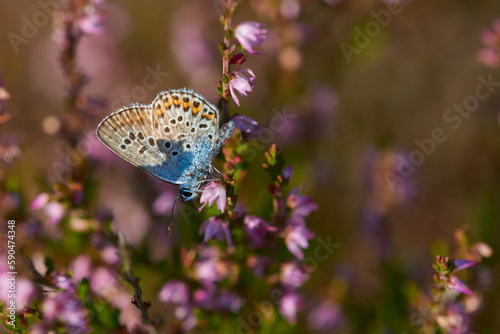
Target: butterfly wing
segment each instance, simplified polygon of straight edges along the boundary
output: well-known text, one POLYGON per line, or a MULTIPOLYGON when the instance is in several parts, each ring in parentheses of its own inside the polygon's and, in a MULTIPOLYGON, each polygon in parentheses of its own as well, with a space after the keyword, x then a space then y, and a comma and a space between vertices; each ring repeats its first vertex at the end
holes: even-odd
POLYGON ((218 110, 201 96, 188 89, 162 91, 153 102, 151 120, 153 127, 153 132, 159 143, 159 149, 169 156, 183 176, 187 178, 194 175, 196 171, 209 169, 214 150, 217 146, 218 127, 219 115, 218 110))
POLYGON ((151 107, 143 105, 134 104, 123 108, 107 117, 100 123, 97 129, 97 135, 100 140, 115 153, 127 161, 159 179, 175 184, 181 184, 185 182, 180 173, 175 167, 174 162, 163 152, 158 147, 159 143, 153 132, 151 121, 151 107))

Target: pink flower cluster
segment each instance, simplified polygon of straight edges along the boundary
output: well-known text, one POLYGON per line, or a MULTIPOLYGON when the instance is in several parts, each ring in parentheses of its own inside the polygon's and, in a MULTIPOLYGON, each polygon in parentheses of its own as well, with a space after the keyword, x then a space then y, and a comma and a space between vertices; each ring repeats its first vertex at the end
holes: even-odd
MULTIPOLYGON (((250 21, 245 21, 238 24, 234 30, 234 34, 243 51, 253 55, 258 55, 259 53, 254 50, 253 47, 261 44, 266 39, 267 29, 265 29, 263 24, 250 21)), ((239 107, 240 103, 236 93, 237 92, 243 96, 247 96, 247 93, 253 90, 255 75, 252 70, 247 68, 242 70, 237 70, 229 74, 229 88, 232 98, 239 107)), ((230 58, 230 64, 234 64, 241 65, 245 60, 244 54, 236 53, 230 58)))
POLYGON ((480 50, 478 54, 478 58, 481 63, 492 68, 496 68, 500 66, 500 19, 497 19, 492 25, 492 29, 486 29, 481 32, 480 38, 483 43, 486 46, 480 50))

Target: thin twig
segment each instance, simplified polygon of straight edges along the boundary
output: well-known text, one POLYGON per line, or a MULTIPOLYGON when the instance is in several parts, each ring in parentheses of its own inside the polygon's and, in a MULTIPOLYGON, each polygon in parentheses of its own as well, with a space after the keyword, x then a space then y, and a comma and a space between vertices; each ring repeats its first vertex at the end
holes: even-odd
POLYGON ((125 281, 127 281, 134 289, 134 294, 131 298, 131 303, 137 307, 140 310, 143 323, 148 326, 148 333, 152 334, 156 334, 157 332, 153 322, 149 317, 148 312, 148 308, 151 306, 151 302, 143 300, 142 295, 142 290, 139 284, 140 278, 136 277, 133 272, 131 266, 131 261, 128 253, 126 247, 126 242, 125 237, 122 232, 119 235, 119 250, 120 256, 122 260, 123 266, 123 271, 122 275, 125 281))

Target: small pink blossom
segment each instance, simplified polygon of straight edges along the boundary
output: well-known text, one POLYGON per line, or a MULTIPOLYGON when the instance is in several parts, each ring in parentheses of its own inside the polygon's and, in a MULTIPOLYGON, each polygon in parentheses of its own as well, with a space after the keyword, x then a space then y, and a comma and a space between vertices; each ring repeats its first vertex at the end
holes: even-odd
POLYGON ((308 248, 308 240, 315 237, 315 233, 310 230, 305 226, 305 222, 300 218, 292 218, 287 222, 288 226, 285 232, 285 242, 290 252, 296 256, 300 260, 304 259, 304 255, 302 249, 308 248))
POLYGON ((212 181, 203 187, 202 190, 203 191, 199 202, 204 205, 197 210, 201 211, 205 206, 207 202, 210 208, 215 201, 218 209, 223 213, 224 213, 226 205, 226 190, 225 185, 220 182, 216 181, 212 181))
POLYGON ((447 287, 458 292, 470 295, 472 294, 472 292, 467 286, 467 285, 460 280, 455 276, 451 276, 450 279, 450 281, 447 287))
POLYGON ((80 255, 71 262, 70 269, 71 267, 73 271, 73 275, 72 278, 75 283, 78 284, 85 278, 89 279, 91 277, 92 271, 92 262, 91 258, 87 255, 83 254, 85 255, 80 255))
POLYGON ((266 39, 267 29, 264 29, 264 24, 256 22, 249 21, 245 21, 238 24, 234 32, 235 36, 238 41, 248 53, 256 55, 260 53, 253 50, 253 46, 259 45, 266 39))
POLYGON ((243 96, 247 96, 247 92, 252 92, 253 88, 255 77, 254 73, 249 69, 242 70, 238 70, 234 72, 234 76, 229 82, 229 86, 231 95, 236 104, 240 107, 239 101, 236 95, 235 90, 243 96))
POLYGON ((457 271, 462 270, 473 266, 477 263, 474 261, 459 259, 457 260, 454 260, 454 263, 456 267, 454 271, 456 272, 457 271))
POLYGON ((44 192, 37 195, 32 201, 30 205, 30 208, 33 210, 37 210, 42 208, 45 207, 49 200, 50 199, 49 194, 44 192))
POLYGON ((342 315, 338 307, 334 304, 325 302, 318 305, 313 308, 309 314, 307 318, 307 323, 309 328, 314 331, 325 332, 330 332, 336 329, 342 322, 342 315))
POLYGON ((60 222, 64 215, 64 205, 58 202, 51 202, 45 206, 45 212, 48 218, 49 225, 54 226, 58 224, 60 222))
POLYGON ((257 130, 259 125, 256 121, 249 117, 240 115, 236 115, 231 119, 234 123, 237 128, 239 128, 242 133, 245 133, 249 135, 251 134, 255 134, 257 130))
POLYGON ((312 212, 317 210, 318 206, 311 197, 299 195, 292 194, 288 196, 287 200, 287 204, 293 211, 293 216, 301 217, 304 218, 311 214, 312 212))
POLYGON ((296 317, 297 313, 302 306, 303 303, 301 298, 297 294, 293 293, 286 293, 281 299, 279 303, 279 310, 281 314, 289 323, 294 325, 297 321, 296 317))
POLYGON ((280 279, 283 286, 289 289, 293 290, 301 287, 305 281, 309 280, 309 275, 302 269, 300 265, 295 262, 289 262, 284 264, 281 268, 281 272, 280 279))
POLYGON ((170 303, 182 305, 187 305, 189 298, 189 289, 186 283, 180 281, 174 280, 165 284, 162 288, 158 296, 159 300, 165 303, 170 303))
POLYGON ((204 234, 204 239, 203 243, 205 243, 210 239, 214 238, 218 241, 225 239, 230 247, 233 247, 232 239, 230 231, 228 225, 228 223, 220 219, 213 217, 211 217, 203 223, 200 228, 199 233, 200 235, 204 234))
POLYGON ((259 217, 251 215, 246 215, 243 222, 243 228, 250 240, 252 247, 257 248, 264 246, 266 243, 266 235, 271 232, 275 232, 277 228, 271 225, 263 219, 259 217))

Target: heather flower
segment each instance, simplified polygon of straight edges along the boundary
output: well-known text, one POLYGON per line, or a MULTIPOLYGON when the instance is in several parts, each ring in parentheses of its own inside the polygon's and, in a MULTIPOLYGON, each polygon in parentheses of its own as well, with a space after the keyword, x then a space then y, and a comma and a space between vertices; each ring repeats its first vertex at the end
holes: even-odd
POLYGON ((70 277, 69 277, 65 275, 56 275, 53 277, 54 285, 54 286, 65 291, 72 292, 76 292, 76 288, 75 284, 70 277))
POLYGON ((242 53, 236 53, 232 55, 229 61, 229 65, 230 64, 242 65, 246 60, 246 55, 242 53))
POLYGON ((313 308, 310 312, 307 318, 307 323, 309 328, 314 331, 329 332, 334 330, 341 324, 342 320, 342 315, 340 311, 337 306, 331 303, 324 302, 318 305, 313 308))
POLYGON ((255 77, 254 73, 249 69, 245 69, 243 70, 238 70, 234 72, 234 76, 229 82, 229 87, 231 95, 236 104, 240 107, 239 101, 236 95, 235 91, 239 92, 243 96, 247 96, 247 92, 252 92, 253 88, 255 77))
POLYGON ((90 35, 94 35, 101 34, 103 31, 102 22, 104 17, 104 13, 94 6, 88 5, 84 7, 85 15, 79 18, 78 23, 80 30, 86 34, 90 35))
POLYGON ((91 277, 92 271, 92 262, 91 258, 87 255, 79 255, 78 257, 73 260, 70 266, 70 268, 72 268, 73 273, 72 278, 75 283, 78 284, 85 278, 88 279, 91 277))
POLYGON ((281 268, 280 280, 283 286, 291 290, 294 290, 301 287, 305 281, 309 280, 309 275, 304 271, 298 263, 294 262, 289 262, 284 264, 281 268))
POLYGON ((265 276, 267 272, 267 270, 271 262, 270 259, 265 257, 261 256, 250 255, 247 260, 246 263, 247 267, 251 270, 254 275, 261 278, 265 276))
POLYGON ((263 219, 259 217, 251 215, 246 215, 243 222, 243 228, 249 238, 252 247, 257 248, 264 246, 266 243, 266 236, 271 232, 275 232, 276 228, 268 223, 263 219))
POLYGON ((30 208, 33 210, 37 210, 43 208, 48 202, 50 198, 48 193, 40 193, 34 198, 30 204, 30 208))
POLYGON ((298 311, 302 306, 302 299, 297 294, 293 293, 287 293, 279 300, 279 310, 281 314, 289 323, 295 325, 297 320, 296 317, 298 311))
POLYGON ((228 272, 227 267, 224 263, 216 259, 209 259, 204 261, 196 263, 195 267, 195 271, 198 279, 203 282, 217 282, 221 281, 226 277, 228 272))
POLYGON ((500 66, 500 19, 494 22, 491 29, 486 29, 481 33, 480 38, 483 43, 485 47, 479 51, 478 56, 479 61, 485 65, 491 67, 495 68, 500 66))
POLYGON ((186 283, 181 281, 173 280, 164 285, 161 290, 158 297, 160 301, 166 303, 170 303, 183 305, 187 305, 189 298, 189 289, 186 283))
POLYGON ((45 212, 48 218, 48 222, 50 226, 54 226, 58 224, 60 222, 64 215, 64 205, 58 202, 51 202, 45 206, 45 212))
POLYGON ((226 205, 226 190, 225 185, 220 182, 216 181, 212 181, 203 187, 202 190, 203 191, 199 202, 203 204, 198 210, 201 211, 205 206, 208 202, 209 207, 211 207, 215 200, 218 209, 223 213, 224 213, 226 205))
POLYGON ((226 291, 222 291, 219 295, 217 300, 216 301, 216 305, 217 309, 224 311, 229 311, 233 313, 237 313, 243 305, 243 300, 236 294, 232 292, 226 291))
POLYGON ((202 309, 209 310, 213 308, 213 301, 212 296, 207 290, 203 289, 197 289, 193 294, 193 302, 195 306, 200 308, 202 309))
POLYGON ((288 166, 283 170, 282 175, 284 181, 287 182, 290 180, 293 174, 294 168, 291 164, 290 166, 288 166))
POLYGON ((454 271, 456 272, 457 271, 465 269, 475 265, 477 263, 474 261, 465 260, 461 259, 457 259, 459 260, 454 260, 454 263, 456 267, 454 271))
POLYGON ((285 231, 285 242, 290 252, 296 256, 301 261, 304 257, 302 249, 308 248, 308 240, 315 237, 315 233, 310 230, 305 226, 305 222, 300 218, 290 218, 287 223, 288 225, 285 231))
POLYGON ((266 39, 267 29, 264 29, 264 24, 259 23, 250 21, 245 21, 238 24, 234 32, 235 36, 238 41, 248 53, 256 55, 260 53, 253 50, 253 46, 259 45, 266 39))
POLYGON ((65 324, 67 333, 87 333, 93 331, 88 326, 88 318, 80 300, 71 292, 64 291, 59 293, 49 295, 44 301, 42 305, 42 309, 44 316, 44 322, 55 323, 57 322, 65 324))
POLYGON ((257 131, 259 126, 257 122, 251 118, 246 116, 238 115, 236 115, 231 119, 236 127, 243 133, 245 133, 248 135, 254 135, 254 136, 258 135, 257 131))
POLYGON ((56 201, 49 202, 50 198, 48 193, 41 193, 36 196, 30 204, 30 209, 35 210, 43 209, 48 219, 49 226, 54 226, 58 224, 63 217, 65 212, 64 205, 56 201))
POLYGON ((90 284, 91 288, 95 293, 103 296, 107 298, 108 297, 115 294, 118 288, 119 284, 118 280, 115 277, 110 270, 104 267, 98 267, 93 272, 90 280, 90 284))
POLYGON ((28 306, 31 299, 35 297, 38 293, 37 287, 31 280, 24 278, 19 278, 16 282, 16 311, 21 312, 28 306))
POLYGON ((451 276, 447 287, 458 292, 470 295, 472 292, 467 286, 467 285, 460 280, 455 276, 451 276))
POLYGON ((230 231, 228 225, 228 223, 220 219, 213 217, 211 217, 203 223, 200 228, 199 233, 200 235, 204 234, 204 240, 202 244, 206 243, 210 239, 214 238, 218 241, 225 239, 230 247, 233 247, 232 239, 230 231))
POLYGON ((293 216, 301 217, 304 218, 308 216, 312 212, 318 209, 318 206, 311 197, 299 195, 291 194, 287 198, 287 204, 293 211, 293 216))

